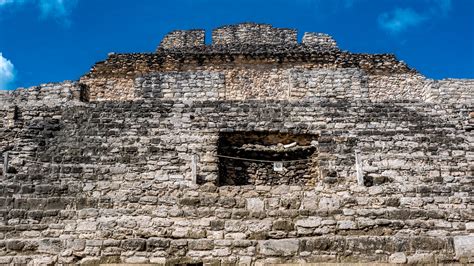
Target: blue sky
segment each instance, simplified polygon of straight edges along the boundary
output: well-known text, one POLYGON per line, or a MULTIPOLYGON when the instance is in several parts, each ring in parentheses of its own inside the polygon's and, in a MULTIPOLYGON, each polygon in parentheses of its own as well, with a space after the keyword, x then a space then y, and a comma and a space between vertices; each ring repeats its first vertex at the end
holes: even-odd
POLYGON ((204 28, 208 31, 221 25, 245 22, 269 23, 279 27, 298 28, 300 37, 306 31, 327 33, 335 37, 341 49, 361 53, 393 53, 426 76, 435 79, 450 78, 474 78, 474 0, 271 0, 266 1, 250 0, 231 1, 221 0, 175 0, 169 1, 145 0, 0 0, 0 89, 10 89, 66 80, 76 80, 90 69, 95 62, 106 59, 108 52, 152 52, 165 34, 174 29, 204 28))

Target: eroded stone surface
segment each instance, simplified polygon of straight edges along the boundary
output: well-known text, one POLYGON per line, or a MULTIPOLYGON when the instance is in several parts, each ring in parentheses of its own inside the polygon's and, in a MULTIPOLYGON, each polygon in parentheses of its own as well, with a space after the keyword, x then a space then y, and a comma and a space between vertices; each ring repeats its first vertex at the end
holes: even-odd
MULTIPOLYGON (((1 168, 0 193, 0 264, 87 263, 182 263, 230 264, 338 262, 448 263, 473 261, 472 167, 473 81, 453 79, 437 81, 427 79, 390 55, 371 55, 342 52, 328 35, 306 34, 302 44, 296 43, 293 30, 247 25, 221 28, 215 35, 220 44, 202 45, 202 31, 170 33, 155 54, 112 54, 79 80, 0 93, 0 152, 8 152, 8 167, 1 168), (256 153, 252 158, 269 160, 253 162, 248 172, 258 177, 258 184, 229 185, 218 181, 225 160, 220 157, 219 142, 228 133, 235 136, 250 136, 259 140, 239 146, 256 153), (274 172, 272 157, 277 152, 305 159, 310 163, 283 163, 283 171, 274 172), (363 182, 357 182, 355 153, 359 154, 363 182), (306 143, 301 136, 311 136, 306 143)), ((246 164, 227 164, 235 169, 246 164)))
POLYGON ((297 252, 299 248, 299 240, 295 239, 289 239, 287 240, 271 240, 260 242, 258 247, 259 249, 259 253, 264 255, 271 256, 294 256, 297 252))
POLYGON ((393 254, 389 257, 389 261, 390 263, 403 264, 407 262, 407 259, 406 255, 402 252, 398 252, 393 254))
POLYGON ((458 236, 454 237, 454 247, 456 254, 457 257, 462 258, 460 257, 468 258, 472 258, 474 255, 474 236, 470 235, 468 236, 458 236))

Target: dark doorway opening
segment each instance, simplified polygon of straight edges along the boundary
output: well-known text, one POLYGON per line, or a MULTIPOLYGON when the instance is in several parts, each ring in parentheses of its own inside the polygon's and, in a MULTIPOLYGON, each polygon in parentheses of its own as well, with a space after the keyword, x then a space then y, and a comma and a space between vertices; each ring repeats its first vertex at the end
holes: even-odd
POLYGON ((313 185, 319 176, 318 149, 317 135, 307 134, 274 133, 270 132, 224 132, 219 135, 218 145, 219 167, 219 185, 223 186, 230 185, 313 185))

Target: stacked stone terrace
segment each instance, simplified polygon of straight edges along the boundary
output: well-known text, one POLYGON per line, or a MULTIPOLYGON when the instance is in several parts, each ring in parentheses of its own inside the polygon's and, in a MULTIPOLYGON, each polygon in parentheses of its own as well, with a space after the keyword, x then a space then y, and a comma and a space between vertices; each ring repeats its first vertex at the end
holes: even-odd
POLYGON ((473 112, 474 81, 463 79, 430 80, 389 54, 356 54, 340 50, 329 34, 305 33, 300 44, 295 30, 275 28, 266 24, 245 23, 217 28, 212 33, 212 44, 206 45, 204 30, 175 31, 166 35, 154 54, 111 54, 77 81, 41 85, 36 87, 0 93, 0 151, 5 165, 0 172, 0 263, 94 263, 239 264, 327 262, 474 263, 473 167, 474 163, 473 112))

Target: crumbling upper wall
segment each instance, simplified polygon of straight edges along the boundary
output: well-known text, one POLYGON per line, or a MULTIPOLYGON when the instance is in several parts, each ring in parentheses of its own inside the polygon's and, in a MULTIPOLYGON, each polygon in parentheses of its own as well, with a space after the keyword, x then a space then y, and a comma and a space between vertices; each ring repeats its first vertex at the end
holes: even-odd
MULTIPOLYGON (((97 64, 90 73, 82 77, 80 82, 87 87, 87 97, 90 101, 113 100, 134 100, 152 96, 156 98, 200 100, 232 99, 236 100, 251 99, 285 99, 294 100, 316 98, 342 98, 356 100, 368 100, 373 102, 414 100, 438 103, 472 103, 474 84, 472 80, 447 80, 437 81, 429 79, 411 69, 392 55, 378 55, 356 54, 341 52, 312 52, 297 54, 262 54, 202 53, 167 53, 163 51, 156 54, 113 54, 105 61, 97 64), (147 88, 136 81, 151 75, 173 76, 177 79, 167 79, 168 87, 162 89, 159 84, 152 88, 147 88), (197 84, 200 73, 218 73, 222 78, 220 87, 214 87, 210 84, 205 85, 197 84)), ((153 79, 153 83, 163 83, 162 79, 153 79)))
POLYGON ((466 80, 458 80, 434 81, 426 78, 391 54, 356 54, 340 50, 332 37, 323 33, 305 33, 300 44, 297 40, 297 32, 291 29, 275 28, 267 24, 244 23, 217 28, 212 32, 213 44, 205 45, 205 30, 186 30, 174 31, 166 35, 155 53, 147 54, 110 54, 106 61, 97 63, 79 82, 85 86, 84 95, 88 101, 123 101, 154 97, 171 100, 262 99, 296 100, 325 97, 342 99, 378 101, 396 101, 413 100, 444 103, 472 103, 473 82, 466 80), (211 84, 197 84, 192 77, 201 77, 203 73, 217 73, 223 79, 218 82, 224 85, 216 87, 211 84), (174 80, 171 75, 181 82, 173 84, 174 80), (154 87, 146 85, 151 82, 154 87))
POLYGON ((239 24, 224 26, 213 30, 212 35, 212 45, 236 45, 243 44, 260 45, 264 44, 271 45, 297 45, 297 31, 292 29, 275 28, 268 24, 244 23, 239 24))
POLYGON ((161 42, 160 47, 165 49, 174 48, 178 48, 193 47, 205 45, 205 30, 177 30, 167 34, 161 42))
POLYGON ((473 104, 474 102, 474 80, 470 79, 445 79, 434 82, 433 87, 430 87, 426 95, 427 95, 425 99, 430 102, 456 103, 473 104))
MULTIPOLYGON (((16 131, 15 129, 21 128, 25 121, 37 121, 32 123, 32 127, 41 128, 40 124, 44 122, 45 118, 52 119, 53 117, 59 122, 58 118, 63 108, 75 106, 85 105, 84 86, 76 82, 66 81, 64 82, 43 84, 29 88, 21 88, 10 91, 0 91, 0 136, 0 154, 8 150, 11 144, 24 136, 16 131)), ((34 139, 40 138, 40 135, 33 135, 28 136, 28 140, 23 141, 25 144, 34 139)))
POLYGON ((15 105, 20 106, 32 105, 37 106, 52 106, 65 104, 73 102, 79 102, 84 100, 84 88, 78 82, 64 81, 65 82, 53 83, 48 83, 28 88, 19 88, 15 90, 7 91, 0 91, 0 107, 15 105))
MULTIPOLYGON (((281 46, 286 47, 299 45, 297 38, 297 31, 293 29, 283 28, 276 28, 269 24, 247 23, 242 23, 238 24, 223 26, 212 30, 212 44, 208 46, 236 47, 249 45, 253 47, 258 46, 281 46)), ((202 49, 205 44, 205 30, 178 30, 168 33, 163 39, 158 47, 157 51, 163 50, 173 50, 198 48, 202 49)), ((301 44, 307 48, 329 50, 334 49, 338 49, 336 42, 330 35, 322 33, 305 32, 304 36, 301 44)))
POLYGON ((329 35, 324 33, 322 33, 306 32, 303 37, 302 42, 302 44, 313 47, 316 46, 316 47, 320 47, 328 49, 334 48, 338 49, 336 41, 329 35))
MULTIPOLYGON (((262 84, 247 90, 256 96, 265 95, 262 99, 281 99, 280 95, 288 95, 288 89, 283 93, 268 94, 264 89, 272 84, 276 90, 290 82, 292 78, 288 73, 292 72, 299 73, 301 69, 316 72, 322 72, 326 70, 330 72, 344 71, 348 69, 358 69, 363 75, 374 75, 389 76, 395 74, 415 74, 416 72, 390 54, 373 55, 365 54, 353 54, 336 50, 323 51, 310 49, 305 46, 299 46, 289 50, 280 50, 266 46, 259 50, 244 45, 241 49, 215 46, 211 47, 206 46, 199 49, 169 50, 161 50, 154 54, 111 54, 107 60, 96 64, 89 73, 80 78, 80 82, 86 85, 88 99, 92 101, 109 100, 129 100, 140 99, 144 93, 138 91, 134 80, 154 73, 187 72, 194 72, 207 71, 224 73, 227 82, 226 95, 243 95, 247 86, 239 87, 233 85, 243 82, 248 85, 262 84)), ((332 78, 324 79, 322 86, 337 89, 339 77, 337 76, 332 78)), ((298 89, 305 83, 303 79, 299 78, 298 89)), ((344 83, 357 77, 345 77, 344 83)), ((333 94, 342 94, 335 90, 333 94)), ((250 97, 256 99, 260 97, 250 97)))

